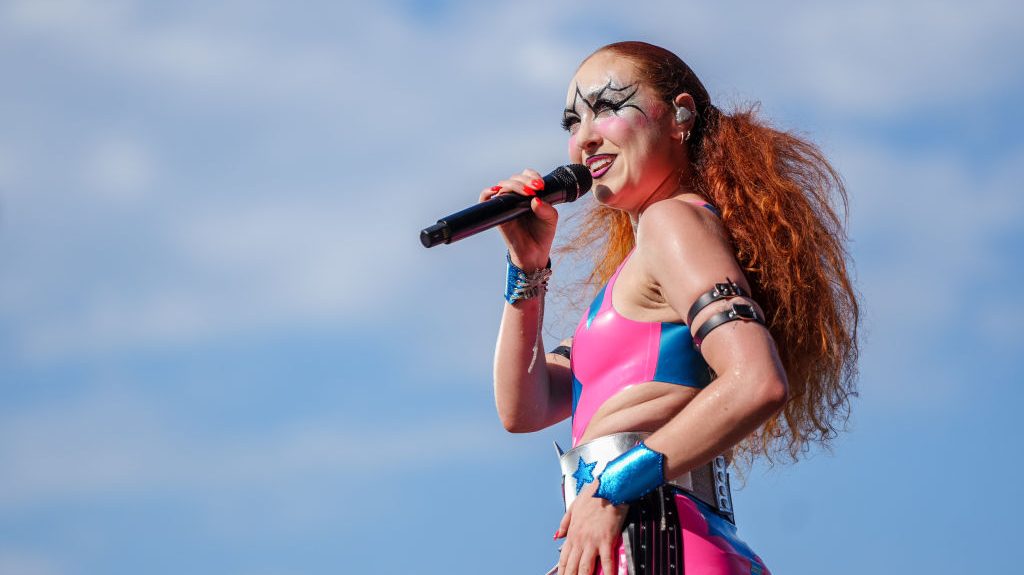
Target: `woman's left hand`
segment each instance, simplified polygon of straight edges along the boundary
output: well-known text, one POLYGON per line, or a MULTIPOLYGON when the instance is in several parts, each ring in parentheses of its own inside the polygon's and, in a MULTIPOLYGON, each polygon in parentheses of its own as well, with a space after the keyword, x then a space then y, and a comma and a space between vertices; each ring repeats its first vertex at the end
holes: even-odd
POLYGON ((629 504, 615 506, 605 499, 593 497, 598 485, 596 481, 585 486, 574 500, 561 520, 556 536, 566 538, 561 550, 558 568, 559 575, 592 575, 596 570, 596 561, 600 559, 603 575, 617 575, 618 549, 621 542, 621 532, 629 504))

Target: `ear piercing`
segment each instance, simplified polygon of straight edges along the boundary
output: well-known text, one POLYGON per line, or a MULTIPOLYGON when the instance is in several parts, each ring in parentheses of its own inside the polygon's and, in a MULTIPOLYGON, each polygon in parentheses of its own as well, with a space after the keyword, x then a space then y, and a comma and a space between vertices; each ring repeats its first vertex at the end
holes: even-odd
MULTIPOLYGON (((677 107, 675 113, 675 119, 678 124, 683 124, 689 121, 693 117, 693 113, 686 107, 677 107)), ((681 137, 681 143, 684 144, 689 140, 691 133, 688 129, 681 137)))

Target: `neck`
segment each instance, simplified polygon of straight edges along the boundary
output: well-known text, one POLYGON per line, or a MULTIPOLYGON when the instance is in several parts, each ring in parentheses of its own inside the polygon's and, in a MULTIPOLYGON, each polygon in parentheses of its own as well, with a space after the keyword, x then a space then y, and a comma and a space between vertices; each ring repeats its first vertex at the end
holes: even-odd
POLYGON ((662 200, 685 195, 696 195, 690 171, 688 169, 683 172, 674 172, 668 175, 648 196, 636 209, 628 211, 633 225, 635 235, 639 219, 643 212, 652 205, 662 200))

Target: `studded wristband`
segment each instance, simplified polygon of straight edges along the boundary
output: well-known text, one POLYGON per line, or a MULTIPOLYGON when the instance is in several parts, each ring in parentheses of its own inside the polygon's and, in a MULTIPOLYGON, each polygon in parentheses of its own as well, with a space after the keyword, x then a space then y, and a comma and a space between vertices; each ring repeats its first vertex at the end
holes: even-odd
POLYGON ((517 266, 512 262, 510 254, 506 254, 507 267, 507 278, 505 292, 505 299, 510 304, 514 304, 518 301, 534 298, 546 291, 547 282, 552 273, 550 258, 545 268, 531 272, 527 272, 517 266))

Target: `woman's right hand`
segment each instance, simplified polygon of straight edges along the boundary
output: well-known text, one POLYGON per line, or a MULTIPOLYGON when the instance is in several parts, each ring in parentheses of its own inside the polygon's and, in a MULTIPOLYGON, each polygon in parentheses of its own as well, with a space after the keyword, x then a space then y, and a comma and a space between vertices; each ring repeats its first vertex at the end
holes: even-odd
MULTIPOLYGON (((531 200, 532 215, 525 215, 500 225, 499 229, 508 247, 512 263, 524 270, 531 271, 544 268, 547 264, 557 225, 558 214, 554 207, 536 197, 531 200)), ((543 180, 541 175, 533 170, 527 169, 520 173, 500 182, 493 187, 483 190, 480 195, 481 202, 500 194, 514 193, 526 196, 535 196, 537 191, 543 190, 543 180)))

